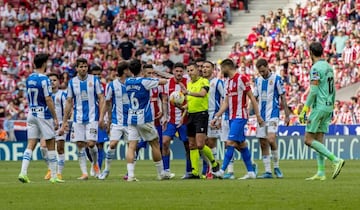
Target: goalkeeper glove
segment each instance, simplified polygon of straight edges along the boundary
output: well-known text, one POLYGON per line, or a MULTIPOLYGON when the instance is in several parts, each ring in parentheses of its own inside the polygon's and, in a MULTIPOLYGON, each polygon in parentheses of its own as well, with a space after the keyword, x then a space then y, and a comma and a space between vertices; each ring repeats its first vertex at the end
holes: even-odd
POLYGON ((304 106, 302 110, 299 115, 299 120, 301 124, 304 124, 306 122, 307 118, 307 117, 306 115, 309 110, 309 107, 305 105, 304 106))

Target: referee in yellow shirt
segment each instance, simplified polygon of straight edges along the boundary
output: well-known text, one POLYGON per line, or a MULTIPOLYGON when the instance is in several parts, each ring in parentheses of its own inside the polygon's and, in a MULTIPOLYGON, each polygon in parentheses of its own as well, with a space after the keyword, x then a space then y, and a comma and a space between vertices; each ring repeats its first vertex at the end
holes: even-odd
POLYGON ((201 77, 198 67, 195 63, 191 63, 187 66, 187 70, 191 80, 187 85, 187 90, 183 86, 184 91, 187 96, 187 109, 188 115, 187 132, 189 143, 190 153, 190 157, 192 168, 192 175, 189 176, 189 178, 198 179, 200 178, 199 173, 199 168, 200 152, 205 159, 206 157, 211 164, 213 172, 218 171, 219 169, 219 163, 215 161, 215 159, 210 148, 204 144, 207 137, 208 119, 208 107, 209 87, 210 89, 209 81, 206 79, 201 77))

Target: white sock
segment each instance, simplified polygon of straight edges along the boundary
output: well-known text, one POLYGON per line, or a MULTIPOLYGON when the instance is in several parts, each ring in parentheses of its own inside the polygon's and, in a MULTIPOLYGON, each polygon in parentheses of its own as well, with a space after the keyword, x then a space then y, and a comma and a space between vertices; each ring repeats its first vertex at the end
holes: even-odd
POLYGON ((213 155, 216 161, 218 159, 217 154, 217 148, 215 147, 211 149, 213 155))
POLYGON ((56 169, 57 163, 56 152, 55 150, 51 150, 49 151, 48 152, 48 160, 49 168, 51 172, 51 178, 56 178, 56 171, 57 173, 56 169))
POLYGON ((34 152, 30 149, 26 149, 24 152, 23 157, 21 170, 21 174, 23 175, 27 175, 27 170, 32 156, 32 152, 34 152))
POLYGON ((59 154, 58 157, 58 169, 57 173, 60 174, 62 174, 65 163, 65 154, 59 154))
POLYGON ((89 152, 93 161, 94 162, 92 163, 97 165, 98 163, 98 149, 96 145, 92 148, 89 148, 89 152))
POLYGON ((160 161, 154 162, 157 170, 157 175, 158 173, 159 177, 164 169, 163 165, 163 161, 161 159, 160 161))
POLYGON ((265 172, 270 172, 271 174, 271 165, 270 156, 268 155, 264 155, 263 157, 263 161, 265 169, 265 172))
POLYGON ((105 170, 108 171, 110 170, 112 160, 115 154, 115 149, 111 149, 109 148, 106 154, 105 165, 105 170))
POLYGON ((234 158, 232 158, 228 165, 227 170, 228 173, 234 173, 234 158))
POLYGON ((274 168, 279 168, 279 161, 278 150, 271 150, 272 158, 274 166, 274 168))
POLYGON ((48 149, 45 147, 40 147, 40 151, 43 158, 48 168, 49 168, 48 153, 48 149))
POLYGON ((86 175, 88 174, 87 171, 86 159, 86 155, 85 148, 83 148, 79 151, 78 152, 78 156, 80 167, 82 174, 86 174, 86 175))
POLYGON ((128 177, 134 177, 134 173, 135 167, 134 163, 127 163, 127 165, 128 177))

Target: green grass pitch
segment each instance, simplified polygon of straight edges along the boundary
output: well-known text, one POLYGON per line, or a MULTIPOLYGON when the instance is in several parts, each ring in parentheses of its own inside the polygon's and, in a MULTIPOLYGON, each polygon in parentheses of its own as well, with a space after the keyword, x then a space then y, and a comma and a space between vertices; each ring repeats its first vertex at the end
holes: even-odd
MULTIPOLYGON (((136 176, 140 181, 130 183, 123 181, 121 177, 125 174, 126 166, 125 161, 113 161, 111 173, 107 180, 101 181, 92 177, 87 181, 80 181, 76 179, 81 174, 77 161, 68 161, 65 166, 64 173, 65 184, 52 184, 43 179, 46 169, 43 161, 31 161, 28 173, 31 183, 24 184, 16 180, 21 166, 21 161, 13 162, 1 161, 0 186, 1 191, 0 210, 25 209, 149 209, 308 209, 328 209, 332 210, 343 209, 359 209, 360 201, 359 197, 360 193, 360 162, 355 160, 347 161, 341 173, 335 181, 331 179, 332 169, 328 160, 326 172, 327 176, 327 181, 307 181, 303 179, 316 173, 316 160, 310 160, 280 161, 284 175, 284 179, 249 180, 181 180, 185 167, 184 161, 176 160, 171 162, 172 172, 176 173, 175 180, 160 181, 156 180, 156 172, 154 164, 150 161, 138 161, 136 167, 136 176)), ((242 161, 237 160, 235 164, 235 173, 238 177, 245 174, 245 169, 242 161)), ((263 173, 263 165, 261 161, 256 161, 259 167, 259 172, 263 173)))

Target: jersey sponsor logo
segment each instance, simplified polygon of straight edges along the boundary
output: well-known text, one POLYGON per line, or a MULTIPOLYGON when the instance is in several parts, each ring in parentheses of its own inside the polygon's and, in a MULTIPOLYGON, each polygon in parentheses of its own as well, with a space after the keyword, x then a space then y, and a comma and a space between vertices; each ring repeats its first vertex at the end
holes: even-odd
POLYGON ((273 85, 273 80, 270 80, 269 84, 272 85, 273 85))
POLYGON ((84 101, 88 101, 88 95, 86 91, 84 89, 81 93, 81 99, 84 101))
POLYGON ((42 107, 34 107, 29 109, 31 109, 31 112, 35 113, 38 112, 43 112, 44 110, 44 108, 42 107))
POLYGON ((144 114, 144 110, 129 110, 129 114, 134 115, 143 115, 144 114))
POLYGON ((313 71, 312 74, 312 80, 319 80, 320 78, 320 77, 317 71, 313 71))

